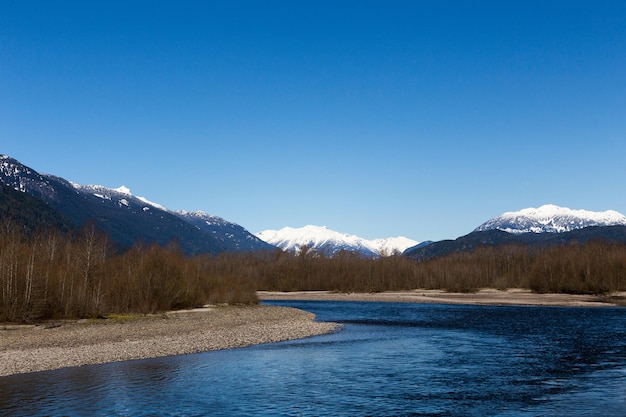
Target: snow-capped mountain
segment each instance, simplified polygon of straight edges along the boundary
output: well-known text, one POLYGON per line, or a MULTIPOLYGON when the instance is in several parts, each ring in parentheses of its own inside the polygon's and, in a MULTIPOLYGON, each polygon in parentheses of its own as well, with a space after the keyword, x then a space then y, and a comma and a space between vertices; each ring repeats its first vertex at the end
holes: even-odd
POLYGON ((28 167, 20 163, 16 160, 6 155, 0 155, 0 181, 9 187, 17 191, 26 192, 39 198, 46 196, 50 197, 54 195, 55 191, 54 187, 50 184, 50 180, 28 167))
POLYGON ((395 254, 400 254, 406 249, 414 246, 420 243, 416 241, 402 236, 396 237, 375 239, 370 241, 377 250, 378 254, 383 256, 387 256, 395 254))
POLYGON ((327 256, 332 256, 341 251, 355 252, 367 257, 376 257, 401 253, 407 248, 419 243, 415 241, 404 237, 384 239, 369 240, 353 235, 334 231, 324 226, 307 225, 301 228, 286 227, 279 230, 266 230, 255 234, 261 239, 284 250, 298 253, 303 246, 327 256))
POLYGON ((201 219, 201 215, 190 215, 172 212, 164 207, 145 198, 134 196, 128 188, 123 186, 115 189, 97 185, 80 185, 52 175, 40 173, 5 155, 0 155, 0 181, 10 188, 35 197, 66 218, 77 229, 87 222, 93 222, 120 247, 127 248, 137 243, 166 245, 175 241, 185 253, 217 253, 227 251, 244 251, 267 249, 268 245, 251 234, 241 226, 204 214, 207 219, 201 219))
POLYGON ((626 217, 617 211, 611 210, 600 212, 596 212, 584 210, 574 210, 549 204, 536 208, 528 208, 514 212, 506 212, 501 215, 491 219, 479 226, 475 231, 483 231, 496 229, 515 234, 526 233, 561 233, 592 226, 603 226, 626 225, 626 217))
POLYGON ((123 185, 118 188, 110 188, 99 185, 83 185, 71 182, 69 183, 80 193, 96 197, 100 199, 104 202, 110 202, 121 208, 122 207, 132 208, 133 207, 141 209, 143 211, 148 211, 151 209, 155 209, 164 211, 168 211, 166 208, 143 197, 135 196, 131 193, 130 189, 123 185))

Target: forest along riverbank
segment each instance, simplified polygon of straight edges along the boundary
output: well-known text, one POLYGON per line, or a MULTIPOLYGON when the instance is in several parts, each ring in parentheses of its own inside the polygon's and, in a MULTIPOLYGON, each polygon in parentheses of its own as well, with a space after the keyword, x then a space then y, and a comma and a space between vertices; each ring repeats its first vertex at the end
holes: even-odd
POLYGON ((157 315, 110 319, 74 321, 35 326, 0 325, 0 376, 84 365, 194 353, 205 351, 224 349, 303 338, 333 332, 339 326, 334 323, 316 322, 314 314, 292 308, 269 306, 227 306, 165 313, 157 315))
POLYGON ((626 292, 615 293, 610 296, 551 293, 540 294, 524 289, 509 289, 505 290, 491 289, 482 289, 476 292, 464 293, 447 292, 443 290, 418 290, 411 291, 368 293, 342 293, 326 291, 312 291, 290 292, 259 291, 257 294, 260 300, 313 300, 346 301, 404 302, 456 304, 485 305, 524 305, 547 306, 583 306, 594 307, 624 305, 626 301, 626 292))

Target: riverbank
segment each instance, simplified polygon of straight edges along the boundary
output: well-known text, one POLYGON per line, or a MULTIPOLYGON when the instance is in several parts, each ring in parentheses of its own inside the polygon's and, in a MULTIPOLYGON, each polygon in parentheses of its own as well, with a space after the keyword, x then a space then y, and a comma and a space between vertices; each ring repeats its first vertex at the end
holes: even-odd
POLYGON ((271 292, 261 291, 257 293, 260 300, 317 300, 350 301, 401 302, 426 303, 464 304, 479 305, 519 305, 542 306, 584 306, 593 307, 623 305, 626 299, 626 293, 618 293, 611 296, 585 295, 552 293, 546 294, 538 294, 525 289, 509 289, 505 290, 489 289, 483 289, 477 292, 467 293, 456 293, 439 290, 420 290, 396 292, 366 293, 340 293, 325 291, 281 292, 271 292))
POLYGON ((291 308, 267 306, 253 306, 235 307, 227 306, 167 313, 158 315, 127 317, 120 316, 108 319, 75 321, 34 326, 0 325, 0 376, 84 365, 194 353, 205 351, 243 347, 251 345, 303 338, 332 332, 337 328, 337 324, 316 322, 314 314, 291 308))

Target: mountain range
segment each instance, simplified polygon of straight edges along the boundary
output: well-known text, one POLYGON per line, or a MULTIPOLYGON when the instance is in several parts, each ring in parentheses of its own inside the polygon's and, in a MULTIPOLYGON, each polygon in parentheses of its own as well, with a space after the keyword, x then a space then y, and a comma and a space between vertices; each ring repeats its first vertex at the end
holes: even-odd
POLYGON ((10 217, 28 234, 43 228, 53 228, 65 231, 75 231, 88 222, 93 223, 121 249, 128 248, 137 243, 167 245, 174 242, 187 254, 255 251, 280 249, 297 252, 304 246, 330 256, 342 251, 350 251, 369 257, 401 253, 418 260, 426 259, 460 251, 472 250, 481 245, 494 246, 509 243, 536 245, 564 244, 573 241, 583 242, 595 239, 626 243, 626 216, 614 211, 595 212, 584 210, 574 210, 549 204, 539 207, 504 213, 485 222, 469 234, 452 240, 418 242, 404 237, 371 240, 317 226, 294 228, 286 227, 280 230, 266 230, 253 235, 243 227, 219 217, 199 211, 173 211, 142 197, 134 196, 126 186, 114 189, 96 185, 80 185, 50 174, 42 174, 5 155, 0 155, 0 219, 10 217))
POLYGON ((309 225, 299 228, 286 227, 279 230, 267 230, 259 232, 255 235, 265 241, 286 251, 299 253, 303 247, 331 257, 341 251, 354 252, 366 257, 376 257, 401 253, 409 247, 416 246, 419 242, 401 236, 392 238, 369 240, 353 235, 332 230, 324 226, 309 225))
POLYGON ((93 222, 102 231, 120 248, 128 248, 137 243, 167 245, 175 241, 183 251, 188 254, 209 253, 218 253, 226 251, 254 251, 264 249, 275 250, 274 246, 262 241, 242 227, 218 217, 199 212, 174 212, 144 198, 135 196, 125 187, 114 189, 96 185, 80 185, 52 175, 40 173, 5 155, 0 155, 0 182, 4 184, 8 190, 11 201, 17 201, 19 193, 27 196, 29 206, 39 215, 40 211, 50 217, 49 224, 62 224, 66 228, 78 229, 87 222, 93 222))
POLYGON ((626 216, 616 211, 611 210, 600 212, 596 212, 584 210, 575 210, 550 204, 535 208, 529 208, 514 212, 506 212, 501 215, 491 219, 477 227, 474 231, 483 231, 496 229, 515 234, 526 233, 561 233, 592 226, 612 226, 619 225, 626 226, 626 216))
POLYGON ((425 241, 421 243, 404 237, 370 240, 353 235, 338 232, 325 227, 311 225, 300 228, 285 227, 279 230, 266 230, 256 234, 259 238, 284 250, 298 253, 303 246, 326 255, 331 256, 341 251, 355 252, 367 257, 375 257, 385 254, 402 253, 415 259, 420 260, 441 256, 455 252, 472 250, 479 246, 497 246, 502 244, 515 243, 530 245, 543 245, 564 244, 575 240, 582 242, 597 239, 626 243, 626 216, 612 210, 601 212, 578 210, 548 204, 537 208, 528 208, 513 212, 507 212, 491 219, 477 227, 472 233, 453 240, 445 240, 437 242, 425 241))
POLYGON ((506 212, 485 222, 470 233, 453 240, 444 240, 407 249, 403 254, 417 260, 424 260, 446 255, 456 252, 471 251, 480 246, 497 246, 505 244, 520 244, 536 246, 546 246, 576 242, 583 243, 600 239, 608 242, 626 244, 626 217, 620 213, 612 210, 601 212, 596 212, 584 210, 574 210, 549 204, 536 208, 529 208, 514 212, 506 212))

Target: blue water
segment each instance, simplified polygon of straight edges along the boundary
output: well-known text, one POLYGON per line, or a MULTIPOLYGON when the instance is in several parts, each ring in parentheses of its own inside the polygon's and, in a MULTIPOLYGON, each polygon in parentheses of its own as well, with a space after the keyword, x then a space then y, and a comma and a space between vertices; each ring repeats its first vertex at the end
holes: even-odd
POLYGON ((498 307, 387 303, 333 302, 272 302, 314 312, 320 320, 343 322, 343 329, 333 334, 301 340, 223 351, 84 367, 0 378, 0 415, 59 416, 468 416, 626 416, 626 308, 498 307))

